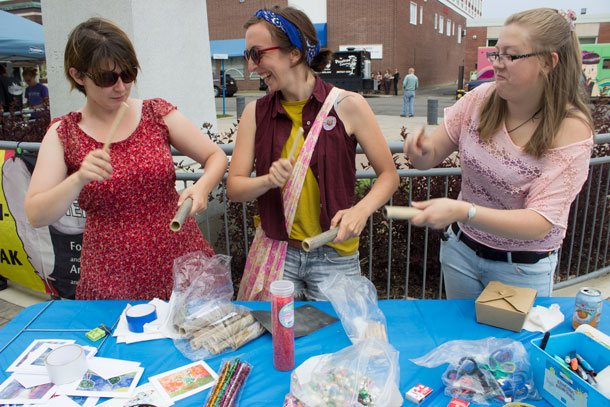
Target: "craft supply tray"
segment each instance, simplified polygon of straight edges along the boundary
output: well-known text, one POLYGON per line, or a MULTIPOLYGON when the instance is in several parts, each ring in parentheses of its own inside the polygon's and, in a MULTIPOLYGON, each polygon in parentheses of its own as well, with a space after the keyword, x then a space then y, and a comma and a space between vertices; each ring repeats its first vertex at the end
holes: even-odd
POLYGON ((579 332, 554 335, 549 338, 545 350, 540 349, 541 338, 532 340, 532 348, 530 356, 536 386, 544 399, 554 406, 566 406, 595 407, 610 406, 610 400, 573 371, 567 368, 554 359, 554 355, 562 357, 574 351, 584 358, 597 372, 610 365, 610 350, 587 335, 579 332))

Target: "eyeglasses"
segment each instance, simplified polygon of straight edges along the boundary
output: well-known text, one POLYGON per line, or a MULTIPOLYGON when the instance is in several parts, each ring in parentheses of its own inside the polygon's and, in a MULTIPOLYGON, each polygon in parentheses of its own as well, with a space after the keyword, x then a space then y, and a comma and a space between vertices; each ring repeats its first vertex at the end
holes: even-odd
POLYGON ((264 52, 273 50, 280 49, 279 45, 274 47, 272 47, 261 49, 252 48, 249 50, 245 50, 244 53, 244 57, 247 61, 251 59, 253 63, 258 64, 264 52))
POLYGON ((124 71, 119 74, 113 71, 102 71, 91 75, 88 71, 83 73, 92 80, 97 86, 102 87, 110 87, 116 84, 120 76, 123 83, 131 83, 136 79, 137 75, 137 68, 134 67, 132 70, 124 71))
POLYGON ((516 60, 530 57, 539 55, 542 53, 533 53, 517 55, 505 54, 501 54, 497 52, 487 52, 487 58, 489 62, 493 63, 499 59, 501 63, 512 62, 516 60))

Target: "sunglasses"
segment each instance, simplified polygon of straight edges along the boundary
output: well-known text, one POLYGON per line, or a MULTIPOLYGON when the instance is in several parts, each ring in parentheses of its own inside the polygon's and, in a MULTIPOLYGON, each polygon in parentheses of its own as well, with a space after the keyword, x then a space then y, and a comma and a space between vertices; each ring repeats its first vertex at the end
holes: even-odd
POLYGON ((264 52, 273 50, 280 49, 279 45, 274 47, 272 47, 261 49, 252 48, 249 50, 245 50, 244 53, 244 57, 247 61, 251 59, 253 63, 258 64, 264 52))
POLYGON ((90 72, 83 72, 86 76, 90 78, 97 86, 102 87, 110 87, 116 84, 116 83, 120 77, 123 83, 131 83, 136 79, 137 75, 137 68, 134 67, 133 70, 124 71, 119 74, 113 71, 103 71, 93 74, 88 73, 90 72))

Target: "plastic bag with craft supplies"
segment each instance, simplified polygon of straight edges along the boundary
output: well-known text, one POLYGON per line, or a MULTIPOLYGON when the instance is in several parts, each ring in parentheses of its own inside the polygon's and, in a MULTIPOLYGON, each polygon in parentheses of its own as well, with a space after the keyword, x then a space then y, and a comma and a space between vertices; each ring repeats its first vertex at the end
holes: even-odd
POLYGON ((320 289, 330 302, 340 319, 346 333, 352 343, 372 336, 387 341, 387 328, 385 316, 378 306, 376 289, 372 282, 363 276, 348 277, 338 274, 334 274, 321 284, 320 289))
POLYGON ((430 368, 436 367, 446 363, 450 364, 442 376, 442 381, 445 386, 445 395, 481 404, 497 403, 502 404, 530 399, 538 400, 540 396, 536 389, 529 360, 529 356, 522 343, 509 338, 498 338, 490 337, 479 340, 456 340, 447 342, 439 346, 420 358, 410 360, 415 364, 430 368))
POLYGON ((191 360, 200 360, 229 351, 233 351, 264 333, 264 327, 255 320, 246 307, 233 304, 231 300, 234 292, 231 279, 230 266, 230 256, 220 255, 209 257, 198 251, 175 259, 173 268, 174 278, 174 287, 170 301, 171 307, 170 320, 180 339, 174 339, 175 346, 183 355, 191 360))
POLYGON ((369 280, 361 276, 349 277, 336 274, 321 284, 321 290, 332 304, 349 338, 354 344, 334 353, 311 357, 293 371, 291 375, 290 393, 286 397, 284 406, 299 406, 312 407, 332 405, 338 407, 384 406, 389 407, 402 406, 403 399, 398 387, 400 381, 399 352, 388 342, 385 317, 377 305, 377 291, 369 280))

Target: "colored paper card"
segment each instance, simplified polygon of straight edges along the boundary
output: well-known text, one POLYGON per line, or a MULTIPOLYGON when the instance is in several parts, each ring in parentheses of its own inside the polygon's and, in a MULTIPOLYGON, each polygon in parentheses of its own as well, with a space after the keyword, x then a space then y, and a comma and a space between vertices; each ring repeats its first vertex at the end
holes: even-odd
POLYGON ((132 397, 128 399, 117 399, 117 398, 109 400, 99 405, 98 407, 131 407, 139 405, 149 404, 158 407, 168 407, 174 404, 173 402, 167 399, 165 394, 161 394, 150 382, 137 387, 132 397))
POLYGON ((58 393, 73 396, 120 398, 128 398, 132 396, 144 370, 143 368, 139 367, 137 369, 129 373, 107 379, 103 378, 94 372, 89 370, 85 373, 81 379, 69 384, 58 386, 58 393))
POLYGON ((55 385, 51 383, 44 384, 30 388, 26 388, 19 383, 13 376, 11 376, 0 385, 0 404, 42 404, 49 400, 55 392, 55 385))
POLYGON ((75 343, 76 342, 73 340, 47 339, 43 339, 41 340, 35 340, 22 352, 20 356, 16 358, 14 362, 5 370, 8 372, 14 372, 16 368, 20 366, 31 356, 33 352, 37 351, 40 347, 46 344, 60 345, 67 344, 75 343))
POLYGON ((188 365, 154 376, 150 377, 149 380, 160 393, 164 394, 173 402, 190 396, 213 386, 218 377, 215 371, 208 366, 204 361, 198 361, 188 365))

